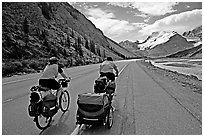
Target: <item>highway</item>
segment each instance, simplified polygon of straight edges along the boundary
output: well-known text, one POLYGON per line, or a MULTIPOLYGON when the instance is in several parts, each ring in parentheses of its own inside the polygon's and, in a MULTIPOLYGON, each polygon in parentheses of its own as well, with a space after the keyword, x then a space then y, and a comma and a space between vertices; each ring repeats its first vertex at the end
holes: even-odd
MULTIPOLYGON (((165 92, 165 90, 140 68, 136 60, 129 60, 127 61, 120 61, 116 63, 120 71, 120 74, 116 81, 117 83, 116 95, 113 102, 115 108, 113 126, 110 130, 102 126, 88 127, 85 128, 79 133, 83 135, 134 135, 153 135, 157 134, 162 135, 166 134, 181 135, 189 134, 193 135, 198 134, 202 134, 201 123, 193 117, 165 92)), ((99 64, 98 64, 69 68, 64 70, 72 79, 68 89, 71 97, 71 102, 69 111, 63 114, 60 110, 54 117, 51 125, 43 131, 38 129, 33 121, 33 118, 29 117, 27 110, 29 99, 30 87, 37 84, 40 75, 39 73, 2 79, 2 134, 7 135, 68 135, 72 134, 75 128, 77 104, 76 103, 78 93, 93 92, 93 86, 94 82, 98 77, 99 64)))

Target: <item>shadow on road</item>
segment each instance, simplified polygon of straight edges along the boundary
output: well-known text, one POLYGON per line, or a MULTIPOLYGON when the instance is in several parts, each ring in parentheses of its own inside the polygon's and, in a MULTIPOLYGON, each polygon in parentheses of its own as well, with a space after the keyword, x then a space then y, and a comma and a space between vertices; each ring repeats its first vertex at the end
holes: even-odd
POLYGON ((44 130, 43 130, 38 134, 41 135, 57 135, 61 134, 65 135, 67 132, 68 126, 69 125, 65 124, 67 119, 68 119, 69 115, 70 115, 70 111, 69 111, 65 113, 62 113, 60 117, 58 122, 56 123, 55 119, 54 118, 56 117, 53 117, 53 119, 49 127, 44 130))

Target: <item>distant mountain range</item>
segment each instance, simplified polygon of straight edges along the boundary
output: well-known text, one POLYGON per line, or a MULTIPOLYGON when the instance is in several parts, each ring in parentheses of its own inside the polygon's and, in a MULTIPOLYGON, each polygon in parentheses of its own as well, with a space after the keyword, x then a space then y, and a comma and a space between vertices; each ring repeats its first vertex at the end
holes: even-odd
POLYGON ((143 56, 154 58, 163 57, 195 57, 195 54, 199 54, 202 53, 202 26, 200 26, 190 31, 186 32, 184 32, 182 36, 176 32, 172 31, 173 32, 164 31, 154 32, 149 36, 147 38, 144 42, 140 43, 137 41, 138 42, 123 41, 119 43, 122 46, 132 52, 137 53, 143 54, 143 56))

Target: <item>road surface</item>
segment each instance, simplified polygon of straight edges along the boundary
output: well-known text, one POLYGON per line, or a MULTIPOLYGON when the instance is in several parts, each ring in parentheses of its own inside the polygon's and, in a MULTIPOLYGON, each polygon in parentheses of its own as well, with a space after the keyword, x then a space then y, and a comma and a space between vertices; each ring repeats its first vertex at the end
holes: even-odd
MULTIPOLYGON (((87 135, 91 134, 102 135, 153 135, 157 134, 162 135, 193 135, 202 134, 202 123, 196 119, 177 102, 156 82, 137 64, 136 60, 129 61, 124 61, 116 62, 120 71, 120 75, 117 79, 116 97, 114 98, 113 105, 116 109, 114 113, 114 120, 113 127, 109 130, 101 126, 94 127, 90 126, 83 129, 80 134, 87 135)), ((72 78, 69 89, 71 97, 71 102, 69 111, 63 114, 60 110, 54 117, 51 125, 46 130, 42 131, 37 128, 32 120, 34 119, 28 116, 27 107, 29 103, 29 88, 34 85, 36 85, 40 74, 32 74, 28 75, 2 79, 2 135, 36 135, 40 134, 45 135, 70 135, 76 127, 76 114, 77 106, 76 102, 78 93, 89 92, 93 92, 93 88, 94 80, 98 78, 98 72, 99 64, 91 65, 66 69, 65 72, 71 76, 72 78)))

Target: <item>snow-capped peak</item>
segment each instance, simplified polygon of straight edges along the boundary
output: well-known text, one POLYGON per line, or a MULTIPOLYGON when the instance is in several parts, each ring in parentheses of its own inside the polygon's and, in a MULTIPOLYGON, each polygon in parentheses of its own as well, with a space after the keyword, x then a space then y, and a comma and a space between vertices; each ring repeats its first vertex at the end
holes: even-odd
POLYGON ((150 49, 153 48, 158 45, 166 42, 173 36, 178 33, 174 32, 176 31, 168 32, 170 31, 161 31, 157 32, 154 32, 149 36, 147 41, 145 43, 141 44, 140 44, 137 46, 141 49, 140 50, 150 49))

